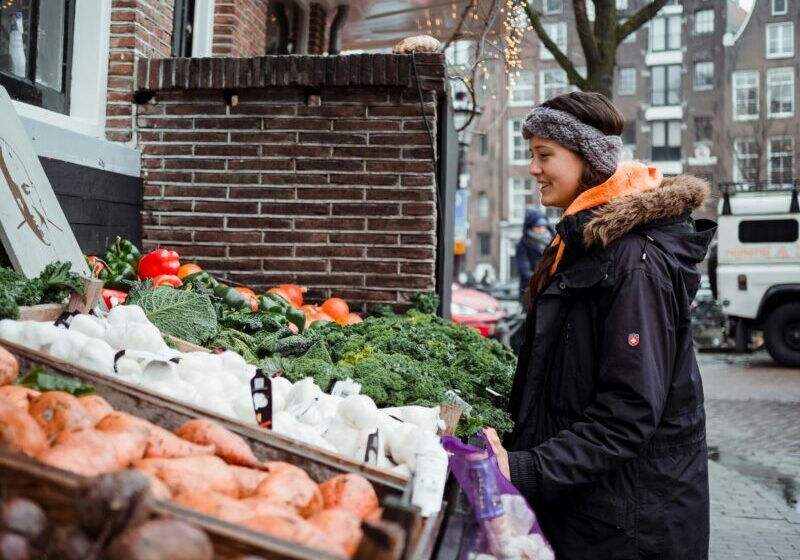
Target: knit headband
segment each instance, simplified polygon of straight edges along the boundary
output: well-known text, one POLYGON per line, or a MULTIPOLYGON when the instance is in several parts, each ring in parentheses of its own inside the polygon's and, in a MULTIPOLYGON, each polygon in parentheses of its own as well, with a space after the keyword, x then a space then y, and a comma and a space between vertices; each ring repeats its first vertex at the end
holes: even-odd
POLYGON ((574 116, 566 112, 541 106, 537 106, 532 109, 525 118, 522 131, 523 137, 527 140, 533 136, 537 136, 555 141, 573 151, 582 155, 590 167, 610 177, 616 171, 622 147, 621 137, 616 135, 606 135, 598 129, 580 121, 574 116))

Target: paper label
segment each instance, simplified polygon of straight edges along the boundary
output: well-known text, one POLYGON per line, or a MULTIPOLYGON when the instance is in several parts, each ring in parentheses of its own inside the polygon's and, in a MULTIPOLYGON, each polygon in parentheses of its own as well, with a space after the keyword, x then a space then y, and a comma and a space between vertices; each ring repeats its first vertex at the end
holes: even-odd
POLYGON ((420 452, 416 454, 416 468, 412 482, 412 491, 411 500, 412 504, 420 508, 423 516, 427 517, 436 513, 441 509, 447 474, 448 464, 447 454, 439 450, 434 449, 420 452))

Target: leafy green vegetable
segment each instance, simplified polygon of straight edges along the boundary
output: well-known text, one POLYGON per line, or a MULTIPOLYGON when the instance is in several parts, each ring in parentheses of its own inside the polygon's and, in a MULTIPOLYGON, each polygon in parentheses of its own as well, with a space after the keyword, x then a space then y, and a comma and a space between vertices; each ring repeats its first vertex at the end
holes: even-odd
POLYGON ((45 373, 41 366, 37 366, 30 371, 26 376, 17 380, 15 384, 42 392, 51 391, 63 391, 78 397, 95 393, 95 387, 90 385, 56 375, 45 373))
POLYGON ((60 303, 73 292, 80 294, 85 294, 83 279, 79 275, 71 271, 72 264, 68 262, 53 262, 45 267, 39 277, 43 294, 41 301, 43 303, 60 303))
POLYGON ((255 312, 248 310, 238 310, 225 313, 219 321, 221 326, 226 328, 235 329, 247 333, 254 333, 263 331, 272 332, 276 332, 282 327, 288 326, 284 315, 270 312, 255 312))
POLYGON ((15 320, 19 318, 19 308, 14 299, 5 291, 0 291, 0 319, 13 319, 15 320))
POLYGON ((234 351, 238 353, 248 362, 254 364, 258 364, 258 358, 251 348, 253 347, 253 337, 239 331, 225 328, 220 331, 211 341, 208 346, 212 348, 221 348, 234 351))
POLYGON ((162 287, 150 288, 134 286, 126 299, 126 304, 141 306, 149 320, 163 332, 192 343, 202 345, 217 335, 220 329, 215 310, 211 300, 208 296, 192 292, 175 289, 171 287, 162 287))
POLYGON ((437 293, 433 292, 418 292, 411 298, 412 308, 422 313, 435 314, 439 307, 440 299, 437 293))

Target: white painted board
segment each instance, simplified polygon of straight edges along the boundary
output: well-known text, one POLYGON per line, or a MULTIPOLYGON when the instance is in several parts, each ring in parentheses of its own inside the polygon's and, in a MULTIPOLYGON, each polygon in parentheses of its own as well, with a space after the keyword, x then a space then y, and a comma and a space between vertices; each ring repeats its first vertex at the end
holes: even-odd
POLYGON ((76 239, 30 141, 5 89, 0 85, 0 240, 15 269, 29 277, 35 277, 52 261, 68 261, 72 263, 72 270, 85 276, 89 276, 89 270, 76 239))

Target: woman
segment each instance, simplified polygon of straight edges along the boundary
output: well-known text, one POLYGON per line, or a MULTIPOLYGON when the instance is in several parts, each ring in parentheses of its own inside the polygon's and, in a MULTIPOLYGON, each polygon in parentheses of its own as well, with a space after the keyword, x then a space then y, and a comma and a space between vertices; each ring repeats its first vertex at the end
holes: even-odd
POLYGON ((509 403, 516 426, 503 447, 494 429, 484 430, 503 471, 532 504, 558 559, 704 559, 708 557, 709 514, 703 390, 691 339, 690 305, 701 278, 696 265, 703 260, 714 231, 713 222, 694 222, 689 214, 702 205, 708 189, 703 181, 686 175, 665 180, 659 171, 636 162, 618 162, 624 118, 602 94, 570 92, 535 107, 526 118, 523 135, 530 143, 530 172, 541 188, 543 205, 565 209, 554 240, 539 263, 528 287, 532 308, 509 403))

